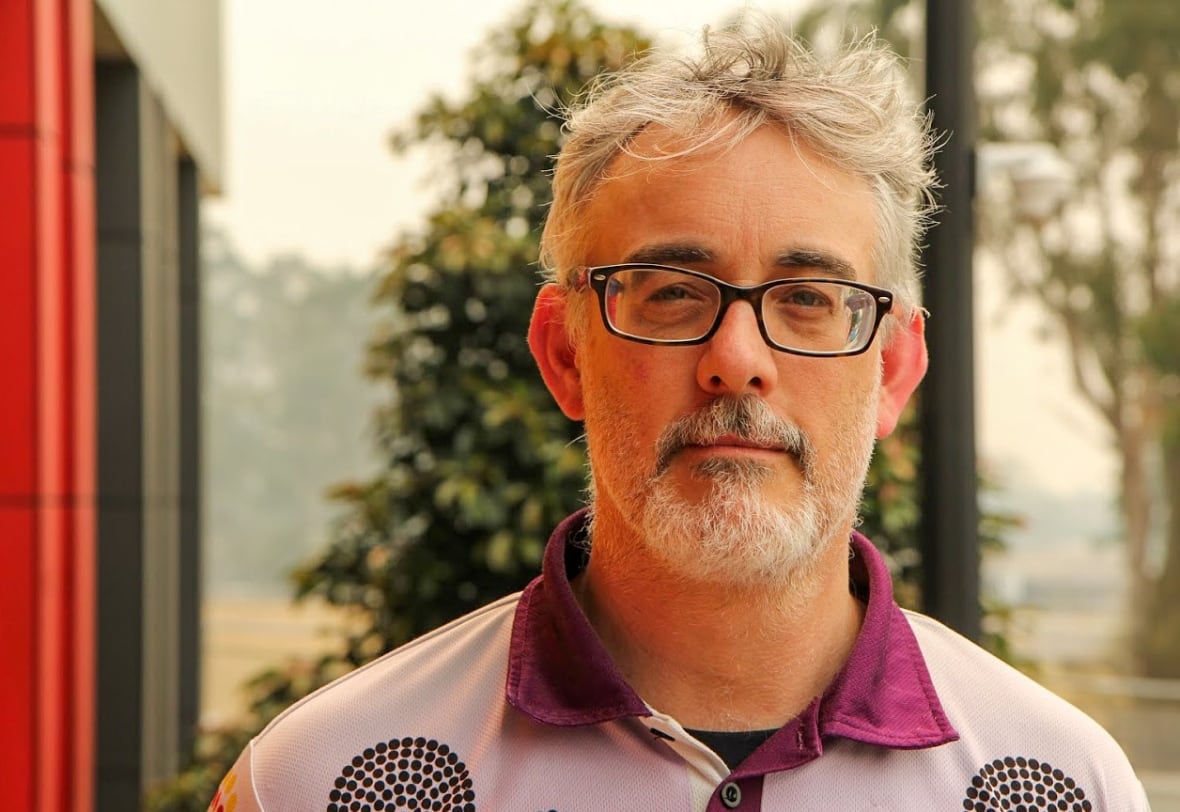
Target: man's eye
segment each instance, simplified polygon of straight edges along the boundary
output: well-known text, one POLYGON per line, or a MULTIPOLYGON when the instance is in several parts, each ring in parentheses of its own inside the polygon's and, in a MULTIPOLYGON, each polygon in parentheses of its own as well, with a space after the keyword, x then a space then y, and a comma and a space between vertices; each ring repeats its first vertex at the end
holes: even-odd
POLYGON ((781 305, 806 308, 827 308, 831 306, 831 298, 816 289, 808 288, 789 288, 784 290, 778 298, 781 305))
POLYGON ((676 301, 699 298, 699 294, 688 286, 681 284, 675 284, 673 285, 666 285, 656 289, 648 295, 648 301, 657 302, 676 301))

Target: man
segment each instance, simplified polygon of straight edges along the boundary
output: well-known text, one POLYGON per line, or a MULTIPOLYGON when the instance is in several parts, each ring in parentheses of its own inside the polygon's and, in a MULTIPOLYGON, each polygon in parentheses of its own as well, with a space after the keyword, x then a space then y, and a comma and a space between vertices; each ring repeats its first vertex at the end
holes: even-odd
POLYGON ((214 810, 519 810, 1146 809, 1143 791, 1117 745, 1084 715, 929 618, 897 609, 882 557, 852 528, 874 439, 889 434, 926 368, 915 253, 929 210, 931 139, 919 110, 906 101, 896 60, 870 40, 824 61, 768 26, 754 32, 713 34, 696 62, 653 57, 604 87, 574 116, 557 168, 542 254, 552 280, 539 291, 529 338, 542 376, 566 416, 584 421, 592 469, 592 504, 554 530, 540 577, 527 588, 381 658, 292 707, 255 739, 224 782, 214 810))

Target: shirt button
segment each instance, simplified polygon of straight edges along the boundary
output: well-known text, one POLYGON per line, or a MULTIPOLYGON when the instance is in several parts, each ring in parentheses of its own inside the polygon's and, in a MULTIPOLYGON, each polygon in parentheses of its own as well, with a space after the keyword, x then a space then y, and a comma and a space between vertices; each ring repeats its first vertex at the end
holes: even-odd
POLYGON ((729 782, 722 786, 720 793, 721 800, 724 806, 729 809, 735 809, 741 804, 742 796, 741 790, 738 784, 733 782, 729 782))

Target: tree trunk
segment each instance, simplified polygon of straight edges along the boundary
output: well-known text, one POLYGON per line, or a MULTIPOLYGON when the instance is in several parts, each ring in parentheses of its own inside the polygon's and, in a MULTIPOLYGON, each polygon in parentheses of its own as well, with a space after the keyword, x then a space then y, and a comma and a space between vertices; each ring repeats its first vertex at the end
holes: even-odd
POLYGON ((1165 557, 1163 570, 1153 585, 1150 602, 1142 622, 1141 653, 1145 673, 1150 676, 1165 678, 1180 678, 1180 409, 1173 408, 1173 431, 1165 433, 1162 445, 1164 493, 1169 512, 1165 536, 1165 557))
POLYGON ((1120 456, 1121 495, 1127 561, 1129 617, 1135 625, 1142 625, 1148 616, 1151 579, 1147 567, 1147 552, 1151 526, 1152 502, 1147 458, 1148 438, 1142 421, 1124 420, 1118 428, 1119 436, 1118 448, 1120 456))

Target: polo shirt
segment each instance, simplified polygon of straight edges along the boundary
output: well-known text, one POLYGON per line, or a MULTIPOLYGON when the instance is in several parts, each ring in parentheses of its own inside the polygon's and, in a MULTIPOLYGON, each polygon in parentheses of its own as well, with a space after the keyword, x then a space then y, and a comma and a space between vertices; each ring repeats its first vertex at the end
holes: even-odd
POLYGON ((568 518, 555 531, 545 551, 541 575, 522 592, 496 601, 361 667, 288 708, 251 742, 226 777, 210 809, 216 812, 368 812, 398 810, 565 812, 615 810, 1026 810, 1147 810, 1145 794, 1119 746, 1094 721, 1017 671, 935 621, 894 604, 889 570, 871 542, 855 532, 850 539, 856 594, 868 596, 864 622, 846 665, 823 693, 733 769, 670 716, 644 702, 623 678, 575 600, 569 579, 583 566, 584 554, 575 541, 586 523, 584 510, 568 518))

